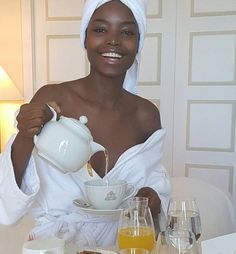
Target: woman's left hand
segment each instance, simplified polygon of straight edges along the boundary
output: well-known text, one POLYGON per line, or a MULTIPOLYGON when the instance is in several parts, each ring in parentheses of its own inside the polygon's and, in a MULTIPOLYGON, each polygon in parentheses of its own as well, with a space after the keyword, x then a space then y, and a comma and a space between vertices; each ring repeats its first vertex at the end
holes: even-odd
POLYGON ((138 192, 136 196, 141 197, 147 197, 149 200, 149 205, 153 218, 156 218, 160 212, 160 209, 161 201, 157 193, 152 188, 148 187, 142 187, 138 192))

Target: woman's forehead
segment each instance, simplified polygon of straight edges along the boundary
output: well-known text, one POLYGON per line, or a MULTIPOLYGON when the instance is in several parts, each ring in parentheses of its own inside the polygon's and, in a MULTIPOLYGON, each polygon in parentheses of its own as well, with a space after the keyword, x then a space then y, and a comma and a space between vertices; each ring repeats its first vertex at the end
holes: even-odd
POLYGON ((101 19, 106 20, 113 19, 111 20, 118 19, 116 20, 121 20, 124 22, 131 22, 137 25, 136 22, 135 18, 131 10, 124 4, 118 0, 114 0, 107 2, 95 10, 91 18, 91 20, 101 19))

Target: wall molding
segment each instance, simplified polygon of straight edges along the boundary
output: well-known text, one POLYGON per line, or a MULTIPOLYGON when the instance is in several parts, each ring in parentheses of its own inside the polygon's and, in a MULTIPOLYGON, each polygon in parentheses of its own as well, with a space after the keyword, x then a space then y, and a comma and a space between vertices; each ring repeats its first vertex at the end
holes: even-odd
POLYGON ((236 15, 236 10, 234 11, 219 11, 215 12, 217 11, 205 12, 195 12, 194 8, 194 4, 195 0, 191 0, 191 5, 190 10, 191 8, 191 12, 190 16, 193 17, 199 17, 216 16, 223 16, 232 15, 236 15))
POLYGON ((234 170, 233 166, 222 165, 198 164, 194 164, 188 163, 186 164, 185 165, 185 177, 189 177, 189 172, 190 168, 195 168, 196 170, 201 169, 206 169, 204 168, 215 170, 225 170, 229 172, 228 185, 228 190, 232 195, 233 193, 233 186, 234 174, 234 170))
POLYGON ((221 85, 228 86, 235 86, 236 84, 236 44, 235 47, 235 61, 234 76, 234 80, 230 81, 201 81, 195 82, 197 81, 192 81, 192 71, 193 51, 193 38, 196 36, 203 36, 222 35, 235 35, 236 38, 236 30, 231 30, 233 31, 217 31, 197 32, 190 32, 189 35, 189 58, 188 77, 188 85, 191 86, 223 86, 221 85))
POLYGON ((235 148, 235 136, 236 116, 236 101, 232 100, 188 100, 187 105, 187 115, 186 124, 187 122, 186 131, 186 150, 189 151, 203 151, 222 152, 234 152, 235 148), (232 105, 231 126, 231 135, 230 142, 231 140, 230 147, 228 148, 222 148, 202 147, 191 147, 190 144, 190 116, 191 118, 190 112, 190 108, 191 104, 225 104, 232 105))

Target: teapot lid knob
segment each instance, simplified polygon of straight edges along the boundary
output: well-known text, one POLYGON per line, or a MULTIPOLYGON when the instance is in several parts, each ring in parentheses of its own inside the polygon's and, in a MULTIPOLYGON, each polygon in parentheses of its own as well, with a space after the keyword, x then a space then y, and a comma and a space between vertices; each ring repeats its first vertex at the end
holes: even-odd
POLYGON ((86 116, 82 115, 83 116, 80 116, 79 120, 82 124, 86 124, 88 122, 88 118, 86 116))

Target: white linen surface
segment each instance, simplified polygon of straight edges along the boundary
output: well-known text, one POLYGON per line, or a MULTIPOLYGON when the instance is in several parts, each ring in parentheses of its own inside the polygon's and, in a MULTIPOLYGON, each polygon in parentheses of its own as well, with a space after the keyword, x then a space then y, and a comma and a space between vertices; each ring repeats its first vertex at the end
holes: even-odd
MULTIPOLYGON (((110 246, 115 244, 117 228, 118 216, 94 216, 81 211, 73 205, 73 200, 77 198, 85 198, 84 182, 92 178, 97 179, 101 178, 95 172, 93 177, 89 176, 86 166, 77 172, 65 174, 61 172, 42 158, 38 156, 36 151, 34 151, 27 168, 23 179, 21 189, 19 189, 15 181, 12 163, 10 158, 11 150, 11 146, 15 136, 13 136, 9 141, 4 151, 0 156, 0 224, 10 225, 15 223, 28 212, 36 221, 36 226, 30 234, 36 238, 46 238, 53 235, 63 238, 69 242, 71 241, 81 246, 97 247, 100 246, 110 246)), ((165 134, 165 130, 161 129, 154 133, 143 143, 130 148, 121 155, 114 167, 105 177, 108 179, 122 179, 135 185, 137 190, 144 186, 148 186, 152 188, 158 193, 162 203, 162 215, 160 219, 161 226, 165 221, 165 216, 171 190, 169 178, 166 170, 161 163, 163 141, 165 134)))
POLYGON ((201 243, 202 251, 201 253, 204 254, 235 254, 236 252, 236 233, 231 233, 233 234, 230 234, 219 236, 218 237, 202 241, 201 243))

